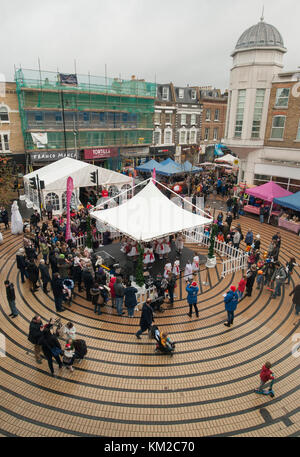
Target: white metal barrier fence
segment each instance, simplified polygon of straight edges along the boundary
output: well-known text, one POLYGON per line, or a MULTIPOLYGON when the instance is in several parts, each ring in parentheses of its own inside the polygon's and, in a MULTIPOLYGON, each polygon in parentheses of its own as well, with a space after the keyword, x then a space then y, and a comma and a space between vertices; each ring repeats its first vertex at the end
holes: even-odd
MULTIPOLYGON (((76 244, 77 248, 84 248, 86 245, 86 235, 81 235, 83 236, 76 237, 76 244)), ((92 240, 94 241, 98 241, 101 246, 103 243, 103 233, 98 231, 96 235, 92 235, 92 240)), ((110 232, 110 237, 113 239, 119 238, 121 236, 119 232, 110 232)))
MULTIPOLYGON (((222 260, 222 277, 225 277, 225 275, 247 268, 247 262, 248 254, 243 251, 232 246, 215 238, 214 247, 215 252, 219 253, 221 257, 226 256, 227 260, 222 260)), ((196 228, 188 231, 184 231, 183 233, 186 239, 193 243, 201 244, 207 247, 210 245, 210 237, 204 234, 203 232, 196 228)))

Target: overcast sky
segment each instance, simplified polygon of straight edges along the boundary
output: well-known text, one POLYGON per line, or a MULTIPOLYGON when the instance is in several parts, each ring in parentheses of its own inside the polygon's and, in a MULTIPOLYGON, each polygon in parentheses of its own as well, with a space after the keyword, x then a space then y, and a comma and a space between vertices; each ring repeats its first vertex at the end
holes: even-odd
POLYGON ((38 56, 40 60, 42 69, 70 73, 74 72, 74 59, 76 59, 77 73, 100 75, 104 75, 106 63, 108 76, 127 78, 134 74, 138 77, 161 83, 172 81, 176 85, 211 85, 223 89, 228 87, 230 66, 232 59, 230 55, 239 37, 245 30, 259 21, 263 4, 265 21, 275 26, 282 35, 288 51, 284 58, 285 70, 291 70, 300 66, 300 31, 299 27, 300 7, 300 0, 84 0, 11 0, 1 4, 1 71, 6 76, 6 80, 13 80, 14 64, 25 68, 38 69, 38 56))

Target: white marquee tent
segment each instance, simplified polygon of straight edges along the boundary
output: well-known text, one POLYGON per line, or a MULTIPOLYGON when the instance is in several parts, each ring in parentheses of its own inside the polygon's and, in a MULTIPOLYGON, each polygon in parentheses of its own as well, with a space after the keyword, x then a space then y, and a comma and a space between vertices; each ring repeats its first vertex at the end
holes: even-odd
POLYGON ((126 235, 135 240, 145 242, 160 238, 175 233, 212 223, 212 219, 187 211, 178 206, 166 197, 155 185, 151 179, 148 184, 139 193, 129 200, 117 207, 103 210, 92 210, 90 215, 98 221, 107 224, 108 229, 114 229, 121 233, 126 235))
POLYGON ((68 177, 72 177, 74 184, 74 190, 72 198, 73 207, 79 203, 79 187, 86 187, 97 185, 91 181, 91 173, 98 170, 98 184, 105 187, 108 191, 110 195, 114 195, 132 187, 133 179, 120 173, 70 158, 66 157, 32 172, 23 177, 25 194, 25 201, 31 206, 38 208, 39 204, 38 199, 38 193, 30 187, 30 178, 38 176, 40 181, 44 181, 45 187, 41 192, 41 197, 44 207, 50 200, 54 208, 54 212, 61 212, 66 206, 66 195, 67 181, 68 177))
POLYGON ((214 159, 216 160, 214 161, 220 163, 224 162, 230 165, 235 165, 233 164, 237 161, 238 163, 238 158, 230 154, 226 154, 225 156, 214 159))

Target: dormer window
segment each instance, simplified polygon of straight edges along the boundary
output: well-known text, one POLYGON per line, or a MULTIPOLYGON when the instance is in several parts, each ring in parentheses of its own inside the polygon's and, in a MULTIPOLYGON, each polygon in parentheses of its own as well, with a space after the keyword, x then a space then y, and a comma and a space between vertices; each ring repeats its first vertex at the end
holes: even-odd
POLYGON ((183 99, 184 97, 184 89, 179 89, 179 98, 183 99))
POLYGON ((163 87, 162 90, 162 99, 164 100, 168 100, 169 98, 169 87, 163 87))

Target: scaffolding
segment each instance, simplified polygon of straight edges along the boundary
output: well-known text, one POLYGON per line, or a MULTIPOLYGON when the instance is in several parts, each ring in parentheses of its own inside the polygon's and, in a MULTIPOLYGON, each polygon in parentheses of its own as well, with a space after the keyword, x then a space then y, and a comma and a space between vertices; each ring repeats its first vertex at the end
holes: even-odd
POLYGON ((128 146, 148 144, 152 143, 154 103, 156 95, 156 84, 136 79, 127 80, 87 75, 75 75, 74 83, 69 85, 63 84, 59 73, 18 68, 15 73, 16 86, 19 104, 22 128, 26 150, 36 150, 37 146, 32 141, 31 132, 47 132, 48 141, 47 150, 53 150, 108 146, 128 146))

